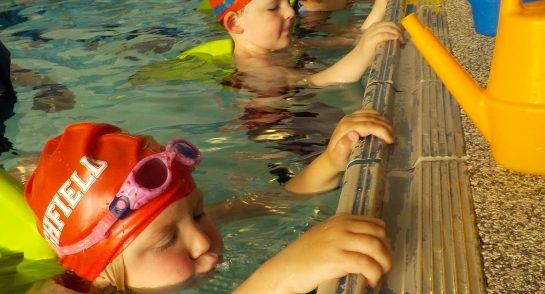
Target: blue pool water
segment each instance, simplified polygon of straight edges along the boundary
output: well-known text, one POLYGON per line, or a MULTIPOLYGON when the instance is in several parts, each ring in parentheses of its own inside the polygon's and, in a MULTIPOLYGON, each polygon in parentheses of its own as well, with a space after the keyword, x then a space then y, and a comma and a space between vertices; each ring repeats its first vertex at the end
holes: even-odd
MULTIPOLYGON (((300 171, 309 156, 319 152, 340 115, 358 109, 363 91, 361 85, 348 85, 324 89, 290 88, 267 95, 246 89, 237 90, 224 86, 196 71, 194 80, 182 80, 137 84, 130 82, 132 76, 145 66, 171 60, 180 52, 208 40, 227 37, 216 24, 212 16, 195 11, 199 1, 160 0, 92 1, 45 1, 12 1, 0 4, 0 39, 11 52, 13 64, 24 73, 15 84, 18 100, 13 109, 14 115, 5 122, 5 137, 13 146, 0 155, 0 163, 8 170, 23 164, 39 152, 45 140, 60 133, 67 124, 79 121, 97 121, 113 123, 130 132, 151 134, 164 143, 173 138, 181 137, 190 140, 202 150, 204 160, 195 175, 208 204, 234 196, 260 195, 265 198, 275 196, 262 191, 278 188, 278 174, 285 170, 300 171), (64 94, 63 98, 51 99, 55 92, 64 94), (56 86, 37 87, 39 83, 56 86)), ((277 214, 247 218, 219 225, 225 244, 224 259, 214 277, 188 291, 192 293, 228 293, 260 264, 311 226, 333 214, 336 207, 337 191, 308 200, 274 202, 277 214)), ((304 59, 302 67, 319 69, 334 62, 347 48, 334 49, 316 49, 305 52, 313 58, 304 59)), ((362 18, 369 10, 369 3, 357 3, 349 10, 332 14, 330 21, 340 26, 362 18)), ((306 37, 320 37, 327 34, 318 29, 306 37)))

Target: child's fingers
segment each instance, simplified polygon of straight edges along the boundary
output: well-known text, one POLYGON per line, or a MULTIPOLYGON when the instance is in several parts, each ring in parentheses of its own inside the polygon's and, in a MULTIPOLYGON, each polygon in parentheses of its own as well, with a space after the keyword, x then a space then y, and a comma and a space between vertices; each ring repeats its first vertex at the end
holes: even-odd
POLYGON ((369 256, 379 264, 381 268, 381 272, 384 273, 390 270, 391 266, 391 254, 390 249, 388 245, 386 245, 388 241, 387 239, 380 239, 370 235, 360 234, 352 234, 347 240, 343 240, 344 242, 344 250, 348 251, 357 252, 369 256))
POLYGON ((386 234, 386 227, 384 222, 380 219, 375 218, 361 215, 351 215, 347 225, 345 227, 352 233, 369 235, 384 241, 385 245, 389 242, 388 238, 386 234))
MULTIPOLYGON (((375 227, 380 230, 380 229, 384 229, 386 226, 383 220, 378 218, 362 215, 344 213, 340 213, 335 215, 335 217, 340 217, 338 218, 344 217, 348 220, 347 221, 353 223, 350 225, 346 225, 351 228, 353 228, 351 227, 357 228, 362 225, 367 225, 375 227)), ((375 235, 379 237, 380 234, 375 235)), ((360 232, 358 231, 352 231, 355 232, 360 232)))
POLYGON ((387 127, 384 125, 373 124, 369 124, 366 126, 359 126, 355 129, 360 135, 360 137, 365 137, 371 135, 378 137, 388 144, 392 144, 394 141, 394 135, 392 131, 387 127))
POLYGON ((389 124, 379 121, 374 122, 365 122, 356 124, 352 129, 358 133, 360 137, 364 137, 369 135, 373 135, 381 139, 390 144, 394 142, 394 134, 393 130, 389 124))
POLYGON ((376 238, 382 241, 383 244, 389 253, 391 254, 392 250, 391 249, 390 242, 387 236, 386 231, 385 223, 381 220, 376 218, 368 217, 360 215, 352 215, 353 219, 351 223, 346 226, 351 233, 360 234, 365 234, 376 238), (358 219, 353 217, 361 217, 358 219))
POLYGON ((367 119, 362 119, 361 121, 355 120, 354 123, 370 125, 374 124, 384 128, 387 130, 389 134, 393 135, 395 133, 393 127, 389 121, 382 117, 375 117, 377 118, 367 119))
POLYGON ((374 24, 369 28, 368 33, 369 34, 371 34, 378 31, 385 30, 397 31, 401 33, 401 29, 399 26, 392 22, 379 22, 374 24))
POLYGON ((375 256, 372 252, 376 252, 382 256, 375 257, 387 272, 391 265, 391 249, 389 240, 386 233, 386 227, 384 221, 380 219, 361 215, 352 215, 344 213, 342 214, 338 214, 331 218, 331 222, 338 225, 342 228, 350 233, 349 240, 356 243, 348 244, 348 247, 344 247, 345 250, 356 251, 371 256, 375 256))
POLYGON ((381 115, 377 112, 362 111, 358 111, 344 118, 346 119, 343 125, 347 128, 351 128, 352 125, 363 124, 361 125, 377 124, 387 129, 390 134, 394 137, 394 131, 393 127, 389 121, 385 117, 381 115))
POLYGON ((370 286, 376 286, 383 274, 390 270, 392 262, 391 251, 386 233, 384 222, 378 219, 359 215, 338 214, 312 229, 313 231, 329 237, 331 248, 336 248, 344 257, 336 259, 344 261, 337 264, 339 272, 361 274, 368 280, 370 286))
POLYGON ((357 143, 358 137, 364 137, 368 135, 375 135, 387 143, 393 143, 395 136, 394 129, 388 120, 377 112, 373 110, 360 110, 348 115, 347 115, 340 121, 331 137, 331 147, 344 156, 345 153, 350 151, 343 150, 348 147, 353 148, 357 143))
POLYGON ((405 44, 405 40, 403 35, 401 32, 398 37, 398 39, 401 44, 405 44))
POLYGON ((376 25, 371 27, 368 31, 367 35, 367 39, 371 42, 379 43, 384 41, 397 39, 401 42, 404 43, 403 35, 400 27, 391 22, 381 22, 376 25))
POLYGON ((352 273, 361 274, 367 281, 370 287, 375 287, 379 284, 380 280, 385 272, 380 264, 376 260, 369 256, 355 252, 345 252, 348 262, 343 264, 345 272, 352 273))
POLYGON ((378 32, 378 33, 370 37, 369 42, 370 43, 379 44, 385 42, 385 41, 396 40, 396 39, 401 41, 403 36, 399 33, 393 32, 378 32))
POLYGON ((350 130, 338 139, 332 137, 332 141, 335 142, 334 145, 330 145, 332 149, 329 153, 332 161, 339 171, 344 170, 349 159, 350 154, 353 149, 358 143, 359 138, 371 134, 375 135, 389 144, 393 142, 393 136, 387 131, 382 132, 373 130, 369 131, 370 127, 365 130, 358 130, 356 127, 354 130, 350 130))
POLYGON ((393 129, 389 123, 378 120, 374 122, 365 121, 361 122, 357 122, 345 123, 342 130, 332 136, 332 141, 337 141, 336 145, 348 145, 353 147, 357 144, 357 140, 361 137, 365 137, 369 135, 373 135, 381 139, 387 143, 390 144, 395 141, 395 137, 393 129), (341 142, 345 140, 348 142, 341 142), (354 135, 355 132, 358 135, 354 135))
POLYGON ((378 112, 374 110, 359 110, 345 117, 349 120, 360 121, 364 121, 370 119, 381 121, 389 125, 390 125, 390 122, 382 115, 378 112))

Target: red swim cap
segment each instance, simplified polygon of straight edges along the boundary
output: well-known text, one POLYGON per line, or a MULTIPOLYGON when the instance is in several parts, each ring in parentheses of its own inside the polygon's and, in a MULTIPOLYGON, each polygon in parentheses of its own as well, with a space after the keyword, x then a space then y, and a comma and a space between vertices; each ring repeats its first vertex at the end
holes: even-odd
POLYGON ((227 12, 231 11, 236 12, 245 7, 251 0, 208 0, 213 11, 215 16, 216 16, 218 21, 222 21, 223 18, 227 12))
MULTIPOLYGON (((109 212, 109 206, 132 168, 144 157, 160 152, 150 137, 128 135, 113 125, 93 123, 79 123, 68 126, 63 134, 50 140, 46 143, 37 167, 27 184, 25 190, 25 198, 37 217, 38 230, 50 243, 52 247, 71 245, 85 238, 102 218, 109 212)), ((155 217, 173 202, 188 195, 196 187, 191 175, 193 168, 177 162, 170 167, 174 180, 164 193, 134 211, 125 218, 117 221, 110 229, 107 237, 89 248, 74 254, 62 256, 60 262, 64 268, 73 271, 80 277, 93 281, 116 256, 123 251, 126 246, 139 235, 155 217)))

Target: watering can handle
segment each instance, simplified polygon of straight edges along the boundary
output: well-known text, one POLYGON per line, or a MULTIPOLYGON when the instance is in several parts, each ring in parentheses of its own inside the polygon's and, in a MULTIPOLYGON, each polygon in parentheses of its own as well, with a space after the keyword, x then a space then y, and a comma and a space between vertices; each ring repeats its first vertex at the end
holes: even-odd
POLYGON ((500 3, 500 14, 513 14, 520 13, 524 8, 522 1, 523 0, 501 0, 500 3))

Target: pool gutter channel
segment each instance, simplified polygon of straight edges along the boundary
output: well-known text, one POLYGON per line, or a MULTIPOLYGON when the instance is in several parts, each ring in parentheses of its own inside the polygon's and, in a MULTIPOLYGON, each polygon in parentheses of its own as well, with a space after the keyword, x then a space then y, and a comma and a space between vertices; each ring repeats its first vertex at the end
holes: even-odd
MULTIPOLYGON (((367 288, 361 276, 351 275, 320 285, 317 294, 344 293, 486 293, 477 227, 467 171, 461 120, 459 108, 445 87, 408 39, 406 45, 401 45, 397 42, 388 42, 378 53, 371 67, 362 104, 362 109, 374 109, 384 114, 393 124, 396 131, 396 142, 393 146, 384 145, 378 138, 371 136, 364 138, 352 152, 343 181, 337 211, 381 217, 386 223, 393 250, 393 265, 388 275, 384 277, 380 286, 374 289, 367 288)), ((445 11, 442 0, 413 1, 408 5, 402 0, 389 0, 387 19, 396 23, 404 16, 406 8, 414 10, 419 17, 440 39, 450 49, 445 11)))

